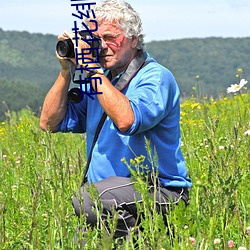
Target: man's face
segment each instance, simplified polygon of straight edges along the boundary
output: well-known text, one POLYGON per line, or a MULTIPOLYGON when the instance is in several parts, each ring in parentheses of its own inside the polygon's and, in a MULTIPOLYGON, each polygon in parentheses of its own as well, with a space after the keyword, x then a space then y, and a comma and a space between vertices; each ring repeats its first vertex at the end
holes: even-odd
MULTIPOLYGON (((98 26, 98 30, 95 32, 93 32, 94 36, 101 38, 102 48, 100 55, 100 62, 101 66, 112 71, 117 72, 122 71, 129 63, 133 58, 135 53, 136 45, 137 41, 125 37, 124 31, 115 25, 105 22, 98 26)), ((95 25, 90 22, 90 29, 94 29, 95 25)))

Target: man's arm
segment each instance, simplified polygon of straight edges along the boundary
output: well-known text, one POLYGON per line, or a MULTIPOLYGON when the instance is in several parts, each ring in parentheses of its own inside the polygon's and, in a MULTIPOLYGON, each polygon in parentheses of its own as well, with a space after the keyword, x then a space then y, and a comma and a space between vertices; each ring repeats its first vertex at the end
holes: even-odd
POLYGON ((48 129, 52 131, 53 132, 55 132, 58 125, 61 122, 65 115, 67 107, 67 98, 68 90, 71 78, 70 73, 70 69, 72 62, 68 60, 62 60, 61 65, 62 65, 62 69, 57 79, 45 98, 40 119, 40 126, 42 130, 46 130, 48 129))
MULTIPOLYGON (((118 90, 114 87, 105 75, 96 74, 95 76, 101 78, 103 84, 99 84, 95 87, 97 87, 97 92, 102 92, 102 94, 98 94, 97 96, 100 103, 106 113, 114 123, 120 131, 125 132, 131 127, 134 121, 134 114, 132 109, 128 98, 118 90)), ((92 86, 93 88, 96 86, 92 86)))

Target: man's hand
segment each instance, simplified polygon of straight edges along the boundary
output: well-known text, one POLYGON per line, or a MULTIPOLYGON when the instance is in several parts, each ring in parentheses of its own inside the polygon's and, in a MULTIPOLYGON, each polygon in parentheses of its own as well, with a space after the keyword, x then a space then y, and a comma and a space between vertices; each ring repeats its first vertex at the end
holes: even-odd
MULTIPOLYGON (((71 39, 71 40, 74 45, 74 49, 77 48, 77 53, 80 54, 82 53, 82 49, 86 49, 91 48, 89 47, 91 46, 84 41, 80 39, 82 38, 78 33, 78 38, 77 45, 79 46, 76 46, 76 42, 75 35, 74 33, 70 33, 66 31, 64 33, 58 36, 58 40, 62 40, 71 39)), ((72 68, 72 64, 68 63, 71 62, 75 65, 73 66, 76 67, 76 58, 66 58, 60 57, 56 52, 57 56, 57 57, 63 68, 64 69, 70 69, 71 66, 72 68), (66 63, 65 61, 70 61, 66 63)), ((88 58, 89 58, 93 59, 92 58, 91 52, 89 55, 88 53, 88 58)), ((81 64, 80 62, 79 64, 81 64)))

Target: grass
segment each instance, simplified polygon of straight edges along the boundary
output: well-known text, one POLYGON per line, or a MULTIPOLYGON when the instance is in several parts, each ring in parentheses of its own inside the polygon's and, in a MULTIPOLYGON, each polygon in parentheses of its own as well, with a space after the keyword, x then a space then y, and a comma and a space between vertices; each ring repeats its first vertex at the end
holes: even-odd
MULTIPOLYGON (((243 94, 217 100, 209 99, 198 100, 194 98, 186 100, 181 106, 181 123, 183 144, 182 148, 193 183, 193 187, 190 192, 191 201, 187 207, 180 205, 172 208, 167 216, 171 223, 167 226, 164 225, 162 216, 155 212, 153 203, 147 195, 146 186, 142 184, 138 187, 144 198, 144 203, 138 208, 145 214, 140 225, 144 228, 136 234, 132 232, 127 239, 118 244, 103 229, 101 221, 99 230, 91 229, 86 233, 87 237, 86 249, 111 249, 116 245, 117 249, 143 249, 228 249, 228 240, 234 241, 235 250, 241 246, 250 249, 250 235, 245 231, 250 224, 250 135, 248 135, 250 128, 250 94, 243 94)), ((71 198, 79 188, 85 163, 85 141, 82 134, 53 134, 41 132, 38 125, 38 118, 34 116, 30 110, 26 109, 18 113, 6 113, 6 121, 0 123, 0 249, 81 249, 77 241, 73 241, 77 226, 85 225, 84 216, 79 222, 74 215, 71 198)), ((139 157, 128 164, 140 165, 143 161, 139 157)), ((116 221, 108 221, 112 234, 116 221)), ((97 199, 97 208, 101 209, 97 199)))

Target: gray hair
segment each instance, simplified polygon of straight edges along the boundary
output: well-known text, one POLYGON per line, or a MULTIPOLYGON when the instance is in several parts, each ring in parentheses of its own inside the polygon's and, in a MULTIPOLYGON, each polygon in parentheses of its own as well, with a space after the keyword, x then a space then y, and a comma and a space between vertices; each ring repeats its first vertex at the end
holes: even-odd
POLYGON ((124 1, 118 0, 105 0, 98 3, 92 8, 96 17, 95 19, 100 25, 103 21, 107 21, 111 23, 116 25, 124 31, 126 37, 131 39, 134 37, 138 38, 137 49, 144 49, 144 36, 143 32, 141 19, 138 13, 132 8, 130 4, 124 1))

